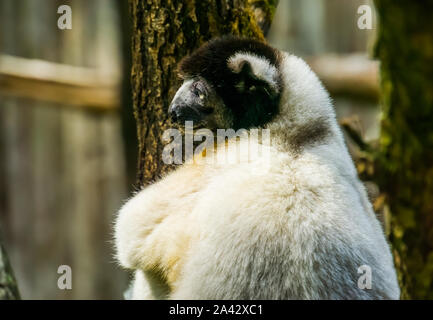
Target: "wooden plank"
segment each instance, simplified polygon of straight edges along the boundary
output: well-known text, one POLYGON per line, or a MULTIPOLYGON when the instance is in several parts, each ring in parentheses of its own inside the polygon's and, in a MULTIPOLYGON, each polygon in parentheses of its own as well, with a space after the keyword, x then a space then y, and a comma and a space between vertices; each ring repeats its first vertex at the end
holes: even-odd
POLYGON ((379 66, 379 62, 368 59, 367 54, 349 54, 347 55, 325 55, 308 58, 307 61, 313 70, 322 81, 331 94, 337 95, 341 94, 346 95, 351 95, 363 98, 368 98, 377 101, 379 96, 379 77, 378 72, 379 66))
POLYGON ((120 104, 120 98, 119 85, 120 77, 116 74, 104 74, 95 69, 56 63, 35 59, 29 59, 7 55, 0 55, 0 93, 7 95, 18 96, 47 101, 61 103, 65 105, 94 108, 104 110, 117 109, 120 104))

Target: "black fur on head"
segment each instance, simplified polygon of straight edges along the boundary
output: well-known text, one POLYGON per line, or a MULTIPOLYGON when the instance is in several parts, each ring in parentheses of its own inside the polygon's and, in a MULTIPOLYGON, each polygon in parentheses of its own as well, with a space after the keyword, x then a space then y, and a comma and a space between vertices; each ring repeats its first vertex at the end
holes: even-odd
POLYGON ((181 61, 178 68, 181 78, 188 79, 199 77, 203 78, 210 83, 224 102, 227 108, 231 110, 234 120, 233 129, 259 127, 269 122, 278 112, 281 88, 281 80, 278 74, 277 87, 271 87, 269 83, 257 77, 253 71, 253 67, 249 62, 241 63, 239 70, 235 71, 229 67, 229 59, 238 53, 251 54, 265 60, 279 71, 280 59, 279 51, 257 40, 227 36, 209 41, 181 61))

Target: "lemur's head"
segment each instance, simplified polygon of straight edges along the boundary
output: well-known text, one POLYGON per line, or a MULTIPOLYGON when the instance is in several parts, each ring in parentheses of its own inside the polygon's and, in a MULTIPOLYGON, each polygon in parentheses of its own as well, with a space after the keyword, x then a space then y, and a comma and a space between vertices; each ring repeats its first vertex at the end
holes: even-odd
POLYGON ((224 128, 245 129, 262 126, 270 121, 278 112, 281 90, 281 76, 279 70, 280 58, 280 52, 261 42, 254 40, 231 37, 225 37, 210 41, 182 60, 179 66, 179 73, 184 82, 175 95, 169 109, 172 120, 183 124, 186 121, 194 121, 194 127, 205 127, 211 129, 224 128))

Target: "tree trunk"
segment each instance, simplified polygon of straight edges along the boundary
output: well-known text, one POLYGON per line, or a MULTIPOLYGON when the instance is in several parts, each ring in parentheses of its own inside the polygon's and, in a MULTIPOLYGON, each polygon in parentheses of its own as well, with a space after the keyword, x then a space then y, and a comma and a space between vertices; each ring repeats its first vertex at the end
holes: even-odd
POLYGON ((399 272, 399 280, 402 287, 402 298, 433 299, 433 123, 433 20, 431 16, 433 9, 433 0, 410 1, 375 0, 380 24, 375 55, 381 60, 381 80, 383 113, 381 135, 381 148, 378 160, 379 167, 378 176, 381 189, 387 193, 391 219, 391 229, 390 240, 393 246, 396 264, 399 272))
POLYGON ((166 1, 158 0, 143 1, 139 0, 130 0, 130 8, 132 16, 132 83, 134 110, 136 120, 139 146, 138 184, 146 184, 156 180, 171 168, 163 164, 162 157, 163 144, 161 139, 163 131, 169 127, 167 111, 170 102, 179 83, 176 74, 176 67, 179 60, 206 41, 213 37, 228 34, 252 37, 264 40, 264 35, 270 24, 276 5, 277 0, 170 0, 166 1))
POLYGON ((8 257, 4 248, 0 241, 0 300, 15 300, 20 299, 17 283, 10 265, 8 257))

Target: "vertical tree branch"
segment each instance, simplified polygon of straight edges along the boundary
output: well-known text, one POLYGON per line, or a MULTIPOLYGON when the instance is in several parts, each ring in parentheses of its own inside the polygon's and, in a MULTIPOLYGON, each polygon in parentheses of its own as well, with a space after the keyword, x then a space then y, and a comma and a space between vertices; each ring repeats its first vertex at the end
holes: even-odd
POLYGON ((20 299, 17 283, 12 270, 8 257, 5 250, 3 246, 0 241, 0 300, 13 300, 20 299))
POLYGON ((389 206, 392 214, 390 239, 393 245, 396 265, 398 269, 403 298, 433 299, 433 118, 433 20, 431 16, 433 9, 433 0, 419 1, 404 0, 400 1, 384 0, 375 0, 380 23, 375 54, 381 61, 382 117, 378 180, 381 189, 388 194, 389 206))

